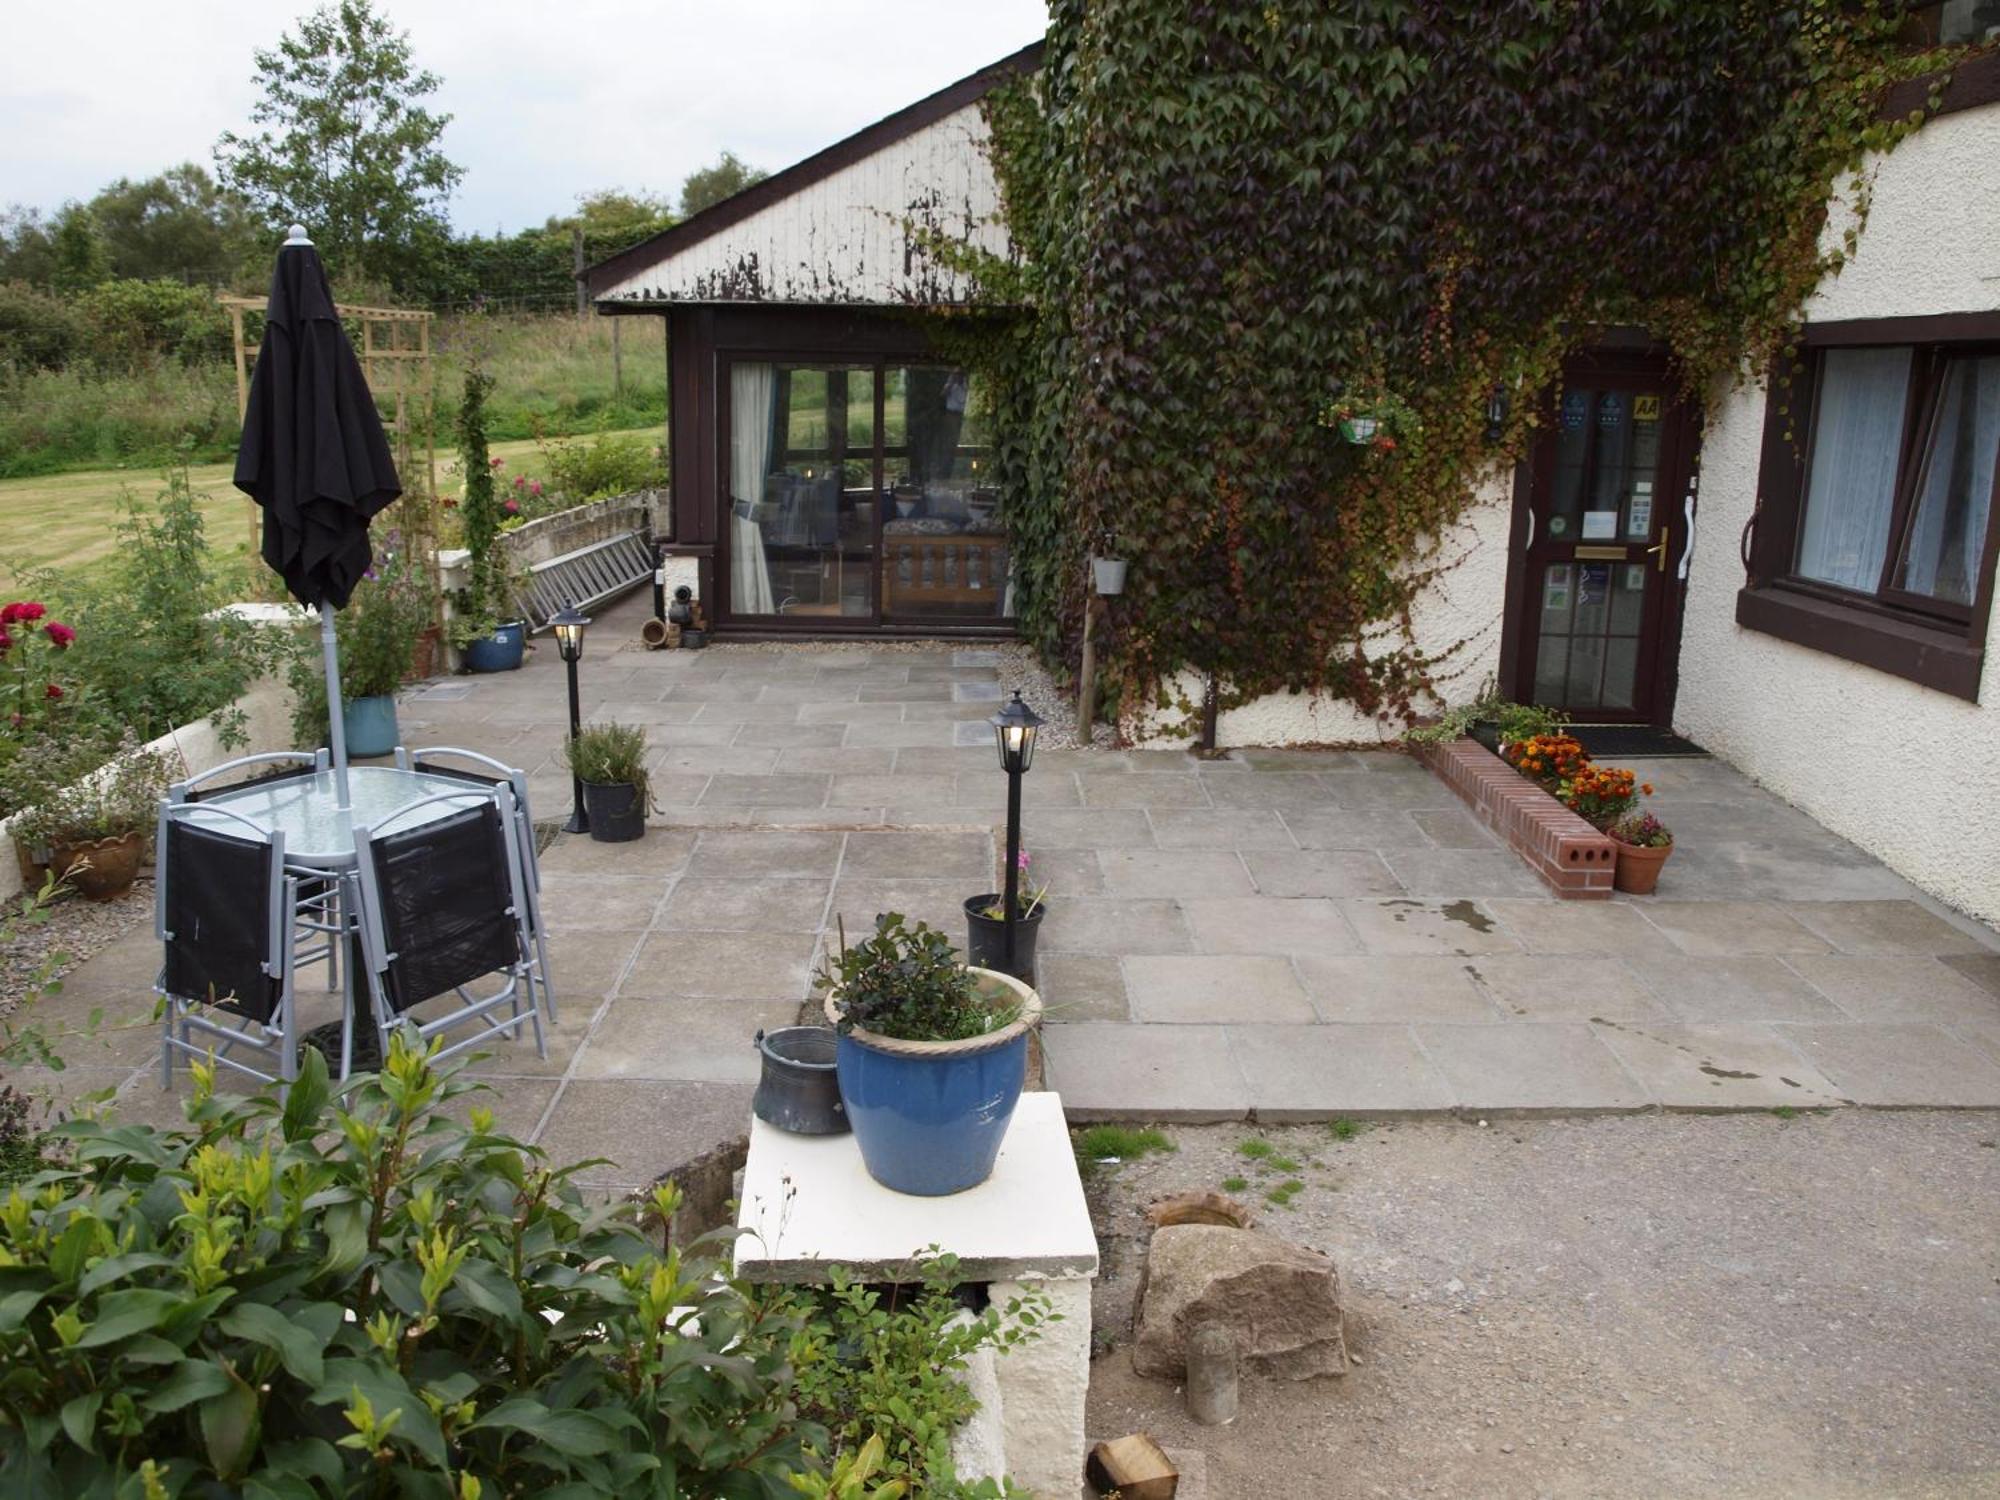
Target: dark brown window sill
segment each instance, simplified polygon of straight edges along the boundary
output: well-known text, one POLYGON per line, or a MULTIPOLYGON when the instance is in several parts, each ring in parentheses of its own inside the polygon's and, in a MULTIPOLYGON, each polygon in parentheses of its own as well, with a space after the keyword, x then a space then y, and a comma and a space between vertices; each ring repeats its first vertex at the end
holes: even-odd
POLYGON ((1777 583, 1739 591, 1735 616, 1739 625, 1900 677, 1969 701, 1977 702, 1985 648, 1947 626, 1926 624, 1863 605, 1833 600, 1777 583))

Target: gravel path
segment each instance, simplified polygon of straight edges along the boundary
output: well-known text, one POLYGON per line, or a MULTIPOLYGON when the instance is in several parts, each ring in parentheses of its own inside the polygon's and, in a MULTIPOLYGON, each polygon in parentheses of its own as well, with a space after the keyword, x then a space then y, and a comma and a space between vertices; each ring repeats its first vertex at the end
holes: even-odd
POLYGON ((0 942, 0 1015, 10 1014, 30 991, 43 964, 53 958, 56 962, 44 979, 59 978, 109 944, 143 924, 153 914, 154 888, 148 879, 113 901, 97 903, 70 896, 54 903, 38 922, 20 916, 26 898, 17 898, 7 906, 4 942, 0 942))
POLYGON ((1385 1124, 1340 1141, 1324 1125, 1261 1132, 1300 1172, 1262 1168, 1237 1154, 1246 1127, 1178 1128, 1178 1152, 1101 1171, 1090 1186, 1107 1268, 1095 1301, 1100 1343, 1124 1344, 1144 1243, 1144 1203, 1241 1175, 1263 1228, 1332 1253, 1343 1275, 1355 1366, 1344 1380, 1304 1384, 1245 1381, 1241 1416, 1227 1429, 1192 1425, 1174 1387, 1134 1376, 1121 1346, 1093 1365, 1089 1429, 1094 1440, 1137 1430, 1206 1455, 1206 1500, 1289 1494, 1324 1500, 1425 1495, 1480 1497, 1964 1497, 2000 1495, 2000 1388, 1990 1364, 2000 1336, 2000 1116, 1844 1111, 1821 1115, 1385 1124), (1263 1195, 1295 1175, 1306 1184, 1286 1209, 1263 1195))

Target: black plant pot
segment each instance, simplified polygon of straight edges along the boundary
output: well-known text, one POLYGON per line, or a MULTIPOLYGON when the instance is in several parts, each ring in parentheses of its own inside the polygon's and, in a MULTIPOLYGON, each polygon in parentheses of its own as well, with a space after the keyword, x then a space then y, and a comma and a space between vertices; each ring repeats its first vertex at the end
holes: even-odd
POLYGON ((1497 720, 1477 720, 1468 727, 1468 735, 1477 743, 1497 754, 1500 746, 1500 726, 1497 720))
POLYGON ((1006 960, 1006 925, 1004 920, 983 915, 985 908, 1001 905, 1004 898, 995 892, 969 897, 964 904, 968 927, 967 961, 970 966, 995 970, 1026 982, 1033 983, 1038 929, 1046 912, 1046 905, 1037 905, 1031 915, 1018 920, 1015 925, 1015 956, 1011 966, 1006 960))
POLYGON ((583 792, 591 839, 602 842, 624 842, 639 839, 645 831, 646 811, 645 799, 637 786, 625 783, 604 784, 584 782, 583 792))

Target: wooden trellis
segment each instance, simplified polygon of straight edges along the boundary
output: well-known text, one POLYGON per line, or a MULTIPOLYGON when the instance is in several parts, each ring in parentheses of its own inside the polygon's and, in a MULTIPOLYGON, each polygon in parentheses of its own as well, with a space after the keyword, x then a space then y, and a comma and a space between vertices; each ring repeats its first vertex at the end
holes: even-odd
MULTIPOLYGON (((355 349, 390 436, 404 495, 389 512, 390 524, 400 530, 406 550, 420 562, 430 579, 432 599, 437 599, 436 378, 431 340, 432 312, 336 303, 336 312, 361 332, 355 349)), ((222 295, 218 300, 231 316, 240 422, 246 417, 250 380, 259 344, 246 336, 246 314, 264 314, 269 299, 222 295)), ((247 502, 250 554, 256 556, 260 543, 261 513, 254 502, 247 502)))

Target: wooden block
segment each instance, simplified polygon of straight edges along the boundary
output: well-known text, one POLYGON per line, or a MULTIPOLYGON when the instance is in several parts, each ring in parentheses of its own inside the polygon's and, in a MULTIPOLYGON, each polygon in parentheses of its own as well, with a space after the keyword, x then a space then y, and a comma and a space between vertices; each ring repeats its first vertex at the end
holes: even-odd
POLYGON ((1095 1445, 1087 1464, 1086 1475, 1102 1497, 1116 1491, 1121 1500, 1173 1500, 1178 1490, 1178 1470, 1149 1435, 1139 1433, 1095 1445))

